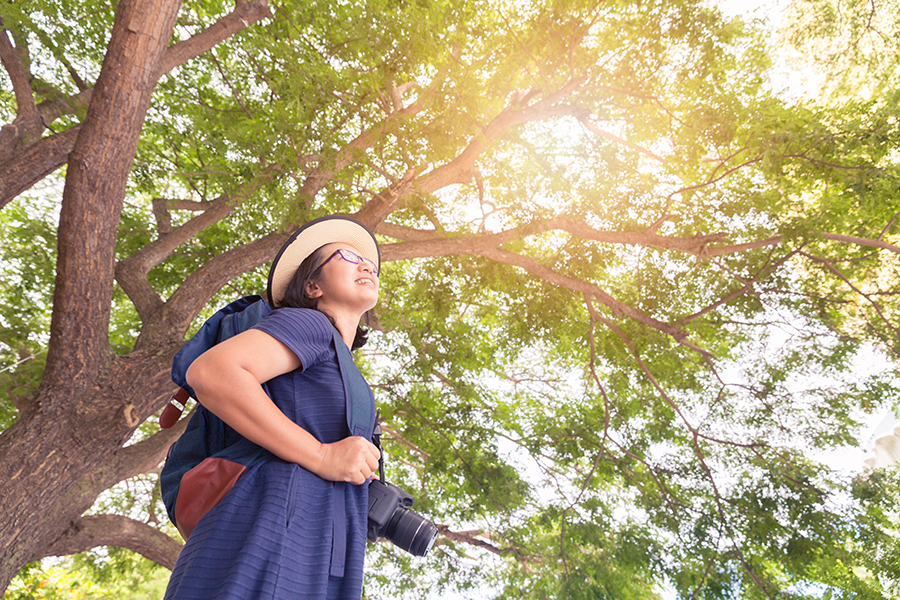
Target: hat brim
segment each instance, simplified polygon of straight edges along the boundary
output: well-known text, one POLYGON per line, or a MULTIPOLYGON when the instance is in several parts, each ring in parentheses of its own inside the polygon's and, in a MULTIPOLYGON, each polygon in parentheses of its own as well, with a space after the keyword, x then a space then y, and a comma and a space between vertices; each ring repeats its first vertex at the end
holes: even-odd
POLYGON ((304 260, 320 247, 330 243, 344 243, 350 246, 362 256, 370 260, 380 268, 380 251, 373 232, 362 223, 350 217, 341 215, 330 215, 310 221, 294 233, 277 254, 270 269, 267 287, 267 299, 273 308, 279 307, 289 284, 296 271, 304 260))

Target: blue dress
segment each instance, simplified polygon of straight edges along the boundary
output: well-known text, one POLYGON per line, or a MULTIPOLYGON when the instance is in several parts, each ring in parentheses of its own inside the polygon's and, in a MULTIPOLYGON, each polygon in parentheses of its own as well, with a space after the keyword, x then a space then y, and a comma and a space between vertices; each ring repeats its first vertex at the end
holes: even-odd
MULTIPOLYGON (((166 600, 193 599, 298 599, 359 600, 361 596, 367 520, 368 486, 326 481, 295 464, 272 456, 249 468, 220 503, 201 518, 177 560, 165 596, 166 600)), ((283 343, 300 358, 301 368, 267 382, 272 400, 287 416, 323 443, 333 443, 350 435, 347 423, 345 389, 335 348, 333 326, 321 312, 306 309, 284 308, 275 310, 255 326, 283 343)))

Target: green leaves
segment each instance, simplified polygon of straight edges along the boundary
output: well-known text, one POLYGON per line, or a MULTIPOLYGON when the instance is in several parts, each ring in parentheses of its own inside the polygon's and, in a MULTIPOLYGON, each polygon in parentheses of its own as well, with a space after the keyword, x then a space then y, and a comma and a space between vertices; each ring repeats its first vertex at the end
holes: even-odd
MULTIPOLYGON (((861 417, 897 400, 890 362, 896 355, 896 95, 836 108, 792 107, 768 92, 770 60, 760 32, 695 1, 503 3, 376 0, 354 4, 318 0, 271 5, 273 15, 162 76, 145 124, 117 234, 119 266, 145 251, 152 254, 137 291, 124 280, 111 305, 110 348, 127 357, 142 332, 164 330, 153 342, 175 344, 191 315, 173 314, 183 293, 211 299, 205 311, 265 288, 266 267, 254 243, 328 212, 376 214, 382 198, 388 216, 372 218, 386 258, 371 344, 358 357, 374 386, 385 423, 389 478, 414 494, 418 511, 441 524, 445 533, 431 557, 419 563, 382 544, 372 549, 367 597, 422 596, 431 585, 509 598, 654 598, 673 588, 684 598, 809 597, 820 583, 825 594, 887 597, 896 577, 889 521, 897 490, 880 472, 856 483, 854 500, 843 482, 809 453, 856 443, 861 417), (882 347, 881 368, 861 370, 857 352, 871 342, 882 347), (228 253, 236 278, 210 274, 214 259, 228 253)), ((9 426, 39 384, 54 280, 54 201, 55 191, 25 197, 0 212, 0 370, 0 426, 9 426)), ((4 26, 28 44, 38 102, 91 84, 101 63, 114 8, 59 1, 0 6, 4 26)), ((172 41, 188 40, 232 9, 229 3, 187 1, 172 41)), ((152 519, 152 490, 137 487, 111 492, 102 509, 152 519)), ((14 115, 14 96, 0 92, 1 114, 14 115)), ((80 119, 76 111, 54 125, 69 127, 80 119)))
POLYGON ((57 208, 48 199, 38 197, 30 202, 12 203, 0 215, 0 237, 3 241, 3 259, 0 264, 0 341, 0 430, 9 427, 19 412, 34 402, 46 358, 56 247, 53 223, 57 208))

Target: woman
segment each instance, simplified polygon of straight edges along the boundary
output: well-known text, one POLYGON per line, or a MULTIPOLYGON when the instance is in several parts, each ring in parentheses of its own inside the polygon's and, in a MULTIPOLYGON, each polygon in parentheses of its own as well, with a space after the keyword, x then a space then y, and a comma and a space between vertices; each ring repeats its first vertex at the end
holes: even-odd
MULTIPOLYGON (((380 255, 373 233, 350 217, 332 216, 314 220, 295 233, 275 258, 269 274, 268 299, 274 310, 252 329, 212 347, 192 363, 186 375, 198 401, 244 437, 268 450, 273 456, 247 470, 221 502, 200 519, 178 559, 165 598, 276 599, 285 598, 360 599, 366 537, 367 485, 378 465, 379 451, 370 441, 371 429, 351 437, 347 421, 348 379, 363 380, 351 361, 339 361, 340 343, 353 350, 366 342, 359 321, 378 302, 380 255)), ((374 425, 374 402, 367 385, 363 386, 371 407, 374 425)))

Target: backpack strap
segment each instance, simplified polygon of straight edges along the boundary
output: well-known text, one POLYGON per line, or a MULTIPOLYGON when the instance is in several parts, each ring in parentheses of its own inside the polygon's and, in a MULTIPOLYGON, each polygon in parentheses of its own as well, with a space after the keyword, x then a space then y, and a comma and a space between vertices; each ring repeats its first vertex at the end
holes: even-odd
POLYGON ((347 424, 351 435, 358 436, 370 439, 374 428, 376 413, 373 393, 354 362, 350 351, 337 330, 333 329, 333 336, 344 388, 346 402, 347 424))
POLYGON ((169 429, 179 420, 183 412, 190 397, 190 393, 183 387, 179 387, 172 396, 170 401, 161 414, 159 420, 159 424, 162 429, 169 429))
MULTIPOLYGON (((354 362, 351 353, 336 327, 333 331, 333 337, 344 389, 346 404, 347 424, 351 435, 371 439, 376 419, 376 411, 373 393, 354 362)), ((346 504, 345 497, 347 484, 343 482, 333 482, 334 513, 332 538, 333 542, 329 574, 334 577, 343 577, 345 570, 346 544, 346 504)))

